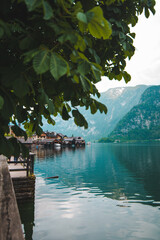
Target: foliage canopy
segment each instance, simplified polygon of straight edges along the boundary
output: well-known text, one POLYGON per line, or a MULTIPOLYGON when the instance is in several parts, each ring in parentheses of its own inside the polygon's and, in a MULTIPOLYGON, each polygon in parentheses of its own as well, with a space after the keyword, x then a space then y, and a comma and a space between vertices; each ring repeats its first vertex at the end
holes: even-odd
POLYGON ((134 33, 130 32, 130 27, 135 26, 138 21, 138 17, 142 12, 148 19, 150 12, 155 13, 154 6, 156 1, 152 0, 78 0, 1 0, 0 15, 0 153, 9 156, 12 154, 17 155, 23 150, 23 146, 14 138, 6 139, 4 134, 9 133, 9 123, 13 125, 12 129, 16 136, 23 136, 27 139, 26 130, 41 134, 42 121, 42 117, 46 118, 50 124, 55 124, 54 117, 59 113, 65 121, 72 116, 77 125, 87 127, 87 122, 79 110, 78 106, 85 107, 93 114, 98 110, 102 113, 107 113, 107 107, 93 98, 101 96, 96 88, 95 84, 101 80, 101 76, 107 76, 110 80, 114 79, 121 80, 123 77, 126 82, 130 81, 130 75, 125 71, 126 59, 132 57, 135 49, 133 45, 134 33), (19 128, 18 123, 23 124, 25 131, 19 128))

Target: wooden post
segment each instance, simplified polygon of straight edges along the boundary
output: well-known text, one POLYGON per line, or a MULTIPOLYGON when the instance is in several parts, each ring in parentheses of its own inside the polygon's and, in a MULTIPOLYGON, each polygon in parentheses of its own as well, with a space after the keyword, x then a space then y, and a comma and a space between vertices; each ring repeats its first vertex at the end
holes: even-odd
POLYGON ((1 155, 0 158, 0 239, 3 240, 24 240, 21 224, 20 218, 19 214, 16 200, 12 182, 10 176, 6 160, 6 158, 1 155))
POLYGON ((29 158, 27 156, 27 178, 29 175, 29 158))
POLYGON ((30 153, 30 157, 31 165, 31 170, 30 174, 33 174, 34 172, 34 158, 35 154, 34 153, 30 153))

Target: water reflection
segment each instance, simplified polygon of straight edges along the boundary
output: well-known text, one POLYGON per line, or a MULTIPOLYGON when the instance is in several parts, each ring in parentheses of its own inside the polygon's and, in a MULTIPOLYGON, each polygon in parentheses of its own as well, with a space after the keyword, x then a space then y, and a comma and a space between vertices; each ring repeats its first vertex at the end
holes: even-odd
POLYGON ((34 224, 35 218, 34 220, 35 203, 33 198, 32 200, 24 201, 26 202, 19 201, 18 203, 18 207, 21 219, 21 220, 23 231, 25 235, 25 240, 32 240, 33 230, 34 225, 36 224, 34 224))
POLYGON ((69 152, 73 152, 79 150, 77 151, 83 150, 86 148, 82 146, 78 148, 72 147, 64 147, 60 148, 62 147, 47 148, 43 148, 34 150, 34 154, 35 152, 38 160, 42 159, 43 160, 49 157, 53 157, 62 155, 62 153, 69 152))
POLYGON ((129 170, 132 174, 134 178, 138 180, 139 183, 143 183, 143 186, 147 193, 153 197, 155 201, 159 201, 160 199, 160 149, 160 145, 158 144, 132 144, 125 145, 127 144, 118 145, 114 147, 111 146, 111 150, 114 154, 117 160, 129 170))
MULTIPOLYGON (((37 159, 36 170, 43 178, 57 175, 60 177, 60 181, 67 187, 75 187, 76 190, 87 188, 89 192, 100 194, 113 199, 128 199, 147 200, 143 203, 151 204, 155 201, 160 201, 160 167, 159 160, 160 150, 159 145, 110 144, 93 144, 92 146, 75 150, 71 148, 55 150, 41 150, 37 152, 37 159), (39 163, 43 158, 43 161, 40 165, 39 163)), ((52 184, 53 182, 49 180, 45 180, 46 184, 52 184)))
POLYGON ((159 211, 160 207, 160 166, 159 162, 160 150, 160 144, 147 145, 125 144, 91 144, 93 145, 77 149, 72 148, 56 149, 42 149, 36 151, 36 155, 35 170, 36 176, 35 220, 34 217, 34 208, 25 207, 25 205, 21 208, 22 222, 26 221, 25 232, 29 232, 26 239, 29 240, 50 240, 57 239, 62 240, 66 239, 79 240, 83 239, 90 240, 95 240, 99 239, 104 240, 108 239, 119 240, 130 240, 150 239, 159 240, 160 232, 159 226, 160 222, 160 216, 159 211), (44 179, 47 177, 55 176, 58 175, 59 179, 44 179))

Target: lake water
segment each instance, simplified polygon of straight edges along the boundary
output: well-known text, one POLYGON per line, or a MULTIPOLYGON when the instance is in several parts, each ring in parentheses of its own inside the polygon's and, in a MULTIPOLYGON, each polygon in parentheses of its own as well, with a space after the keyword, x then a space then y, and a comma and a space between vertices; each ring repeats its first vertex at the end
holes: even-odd
POLYGON ((36 182, 35 201, 19 205, 22 221, 26 234, 26 240, 119 240, 121 239, 126 240, 160 240, 160 144, 92 144, 84 148, 72 149, 38 150, 35 165, 36 182), (47 177, 55 176, 58 175, 59 179, 44 179, 47 177))

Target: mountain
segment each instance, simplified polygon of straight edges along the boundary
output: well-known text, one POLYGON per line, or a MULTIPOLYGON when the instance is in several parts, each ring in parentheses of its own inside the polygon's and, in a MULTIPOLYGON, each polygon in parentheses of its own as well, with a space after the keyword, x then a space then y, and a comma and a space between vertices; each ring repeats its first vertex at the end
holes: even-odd
POLYGON ((133 107, 119 122, 116 127, 112 132, 109 137, 115 139, 134 140, 143 140, 160 139, 160 86, 151 86, 145 90, 140 99, 139 104, 133 107))
POLYGON ((86 110, 82 108, 79 108, 80 112, 84 115, 88 122, 89 126, 87 130, 76 126, 72 118, 67 121, 65 121, 58 117, 55 118, 56 124, 54 127, 48 124, 44 120, 44 125, 43 130, 46 131, 46 130, 51 131, 60 132, 69 136, 80 136, 84 137, 87 141, 91 141, 96 140, 102 137, 105 137, 112 132, 115 127, 121 118, 125 116, 129 112, 133 106, 137 105, 143 92, 147 89, 148 86, 143 85, 139 85, 135 87, 125 87, 113 88, 101 94, 101 96, 98 100, 106 105, 108 109, 107 115, 98 113, 91 115, 90 110, 86 110))

